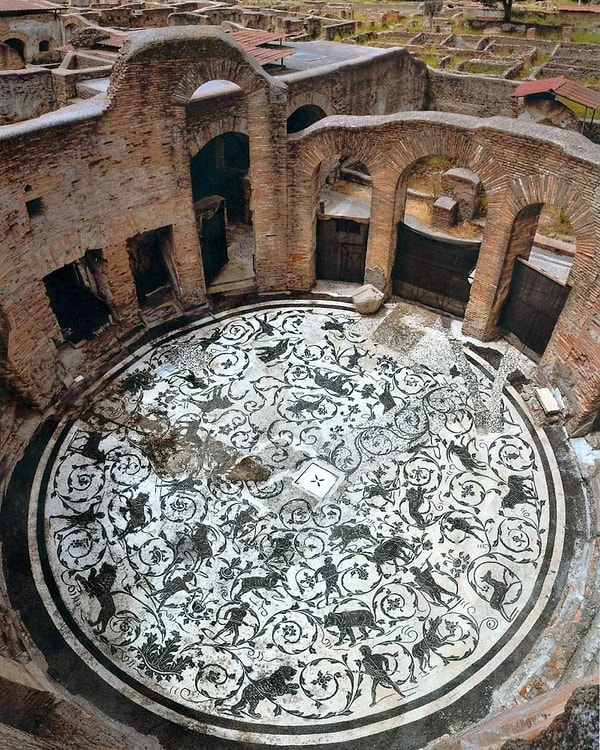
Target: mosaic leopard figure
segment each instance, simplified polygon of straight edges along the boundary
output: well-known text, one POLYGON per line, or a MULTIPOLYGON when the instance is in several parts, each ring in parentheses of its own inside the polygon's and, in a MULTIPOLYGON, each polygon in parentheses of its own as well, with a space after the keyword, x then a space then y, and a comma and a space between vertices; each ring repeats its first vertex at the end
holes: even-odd
POLYGON ((237 716, 247 705, 247 713, 254 718, 261 718, 261 714, 256 711, 258 704, 263 700, 269 700, 275 703, 274 698, 285 695, 295 695, 299 688, 298 683, 290 682, 297 670, 287 665, 283 665, 268 676, 253 682, 244 688, 241 699, 231 707, 230 711, 237 716))

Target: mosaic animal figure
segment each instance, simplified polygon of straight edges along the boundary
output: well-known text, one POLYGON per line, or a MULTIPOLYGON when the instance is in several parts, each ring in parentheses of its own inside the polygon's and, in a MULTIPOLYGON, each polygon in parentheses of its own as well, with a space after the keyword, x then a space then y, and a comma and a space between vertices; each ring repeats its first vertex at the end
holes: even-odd
POLYGON ((509 616, 506 612, 504 604, 508 591, 514 582, 507 582, 507 570, 503 569, 503 580, 494 579, 489 569, 481 579, 493 589, 489 603, 492 609, 500 613, 501 616, 508 621, 511 621, 514 614, 509 616))
POLYGON ((231 707, 230 711, 237 716, 247 706, 247 713, 254 718, 261 718, 261 714, 256 711, 259 703, 263 700, 269 700, 273 702, 275 698, 285 695, 295 695, 299 688, 299 684, 290 682, 297 670, 287 665, 283 665, 268 676, 253 682, 243 689, 241 699, 231 707))
POLYGON ((263 362, 268 363, 277 359, 286 352, 289 344, 289 341, 285 339, 281 339, 278 343, 273 346, 265 346, 257 349, 257 355, 263 362))
POLYGON ((448 449, 449 457, 455 456, 463 465, 466 470, 475 472, 485 469, 485 464, 478 461, 471 455, 467 448, 459 444, 451 442, 448 449))
POLYGON ((149 498, 148 493, 140 492, 135 497, 126 499, 126 507, 121 509, 122 515, 129 514, 129 518, 126 526, 119 536, 123 537, 144 527, 146 523, 146 508, 149 498))
POLYGON ((241 584, 239 589, 234 598, 238 599, 248 592, 256 592, 262 589, 273 590, 281 578, 281 576, 277 573, 272 572, 264 576, 249 576, 241 579, 241 584))
POLYGON ((75 513, 71 515, 60 515, 54 516, 54 518, 66 521, 66 530, 76 527, 85 527, 105 517, 104 512, 98 512, 97 510, 99 503, 94 506, 91 506, 81 513, 75 513))
POLYGON ((507 479, 507 483, 509 491, 502 501, 501 505, 503 509, 514 509, 517 504, 534 504, 535 499, 528 488, 523 478, 516 475, 510 475, 507 479))
POLYGON ((212 566, 213 552, 211 543, 208 536, 211 528, 203 524, 196 524, 191 533, 186 533, 180 536, 175 545, 176 561, 188 562, 194 565, 200 566, 206 561, 209 568, 212 566))
POLYGON ((340 524, 333 527, 329 540, 332 544, 332 548, 339 549, 344 551, 349 544, 360 539, 366 539, 370 541, 375 541, 368 526, 364 524, 340 524), (335 548, 333 544, 335 542, 335 548))
POLYGON ((109 622, 116 612, 116 607, 111 590, 114 584, 116 577, 116 567, 108 563, 104 562, 98 572, 93 567, 87 579, 78 574, 76 578, 90 597, 96 598, 100 606, 98 618, 94 621, 89 621, 90 625, 95 628, 98 627, 97 634, 101 634, 105 632, 109 622))
POLYGON ((437 649, 448 643, 452 642, 452 635, 440 636, 439 629, 441 618, 438 616, 429 620, 429 624, 426 630, 424 630, 423 638, 412 647, 412 656, 419 661, 419 667, 424 673, 427 669, 431 669, 431 657, 432 651, 441 658, 444 665, 448 664, 449 660, 441 654, 437 653, 437 649))
POLYGON ((194 576, 191 572, 186 572, 181 576, 177 576, 169 580, 162 589, 158 590, 155 594, 159 600, 159 605, 161 606, 171 597, 180 591, 191 592, 187 585, 192 581, 194 576))
POLYGON ((385 540, 376 546, 370 557, 376 565, 379 573, 382 574, 382 566, 384 563, 393 562, 395 569, 395 573, 399 572, 398 558, 402 559, 403 564, 406 564, 415 557, 414 547, 399 536, 394 538, 385 540))
POLYGON ((304 398, 297 398, 293 404, 285 409, 286 411, 291 413, 294 417, 304 417, 306 413, 313 416, 315 411, 324 400, 325 396, 320 396, 315 400, 311 400, 304 398))
POLYGON ((365 609, 347 611, 330 613, 325 616, 324 623, 325 628, 337 628, 339 632, 339 637, 336 646, 341 644, 348 635, 351 645, 356 644, 356 638, 353 632, 353 628, 358 628, 360 632, 365 638, 369 636, 368 629, 376 629, 382 636, 385 632, 380 626, 376 624, 373 613, 365 609))

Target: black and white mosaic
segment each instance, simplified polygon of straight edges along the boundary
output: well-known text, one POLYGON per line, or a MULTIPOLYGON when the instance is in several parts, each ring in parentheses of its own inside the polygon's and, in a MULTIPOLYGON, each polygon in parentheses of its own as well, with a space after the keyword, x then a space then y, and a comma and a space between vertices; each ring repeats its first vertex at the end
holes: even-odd
MULTIPOLYGON (((489 676, 529 633, 547 599, 560 558, 563 500, 550 452, 513 399, 503 396, 501 430, 491 433, 475 429, 472 385, 459 370, 437 371, 434 356, 428 366, 407 362, 370 338, 378 320, 360 318, 348 307, 296 305, 264 306, 203 322, 141 350, 129 366, 112 374, 77 422, 61 425, 40 468, 32 502, 30 537, 39 559, 38 588, 66 640, 131 697, 154 710, 224 736, 279 743, 338 739, 385 729, 448 704, 489 676)), ((483 403, 496 394, 480 366, 473 365, 483 403)))

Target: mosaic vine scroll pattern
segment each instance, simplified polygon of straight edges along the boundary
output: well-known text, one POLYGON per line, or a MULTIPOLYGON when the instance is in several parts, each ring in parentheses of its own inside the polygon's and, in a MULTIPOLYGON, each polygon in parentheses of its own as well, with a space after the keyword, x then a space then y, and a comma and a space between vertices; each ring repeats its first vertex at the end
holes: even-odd
MULTIPOLYGON (((325 733, 360 722, 375 722, 437 699, 460 683, 477 684, 479 666, 517 631, 546 581, 553 534, 554 492, 540 447, 516 407, 505 399, 503 432, 477 434, 469 388, 456 368, 449 373, 399 360, 395 353, 369 339, 373 326, 348 309, 264 307, 201 325, 158 343, 110 381, 76 422, 62 432, 40 501, 45 525, 45 551, 54 583, 74 622, 72 630, 92 642, 102 663, 161 700, 174 701, 188 715, 233 728, 240 722, 275 734, 294 726, 325 733)), ((483 399, 492 388, 481 376, 483 399)))

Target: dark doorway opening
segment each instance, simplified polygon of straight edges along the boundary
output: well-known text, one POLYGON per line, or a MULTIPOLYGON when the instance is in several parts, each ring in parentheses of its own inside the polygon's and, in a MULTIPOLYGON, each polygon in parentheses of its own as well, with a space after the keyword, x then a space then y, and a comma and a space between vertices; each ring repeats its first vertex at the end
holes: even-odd
POLYGON ((250 204, 250 185, 248 177, 250 162, 248 137, 243 133, 228 132, 213 139, 192 158, 190 165, 193 199, 195 202, 216 194, 225 198, 228 221, 251 223, 250 204))
POLYGON ((142 305, 153 305, 163 301, 171 292, 171 278, 167 267, 167 263, 171 253, 171 227, 167 226, 139 234, 127 240, 130 266, 134 280, 138 302, 142 305))
POLYGON ((111 312, 109 307, 98 291, 94 274, 85 258, 65 266, 47 275, 43 280, 51 307, 66 339, 75 344, 84 339, 92 339, 98 330, 109 322, 111 312))
POLYGON ((305 105, 294 111, 287 119, 287 133, 296 133, 308 127, 326 116, 326 112, 316 105, 305 105))
POLYGON ((21 57, 21 58, 25 59, 25 46, 24 42, 19 39, 15 38, 10 38, 6 40, 3 43, 10 47, 18 53, 21 57))
POLYGON ((535 268, 527 261, 517 257, 514 268, 509 293, 500 316, 499 325, 513 333, 525 347, 541 356, 544 352, 570 291, 570 287, 548 276, 535 268))
POLYGON ((335 280, 347 282, 363 283, 364 278, 369 226, 368 223, 360 223, 350 219, 344 218, 326 220, 318 219, 317 228, 317 255, 316 270, 317 278, 325 280, 335 280))
POLYGON ((199 201, 194 204, 196 220, 200 235, 205 282, 208 287, 215 278, 221 269, 229 261, 227 247, 225 205, 224 197, 218 196, 210 196, 199 201))

